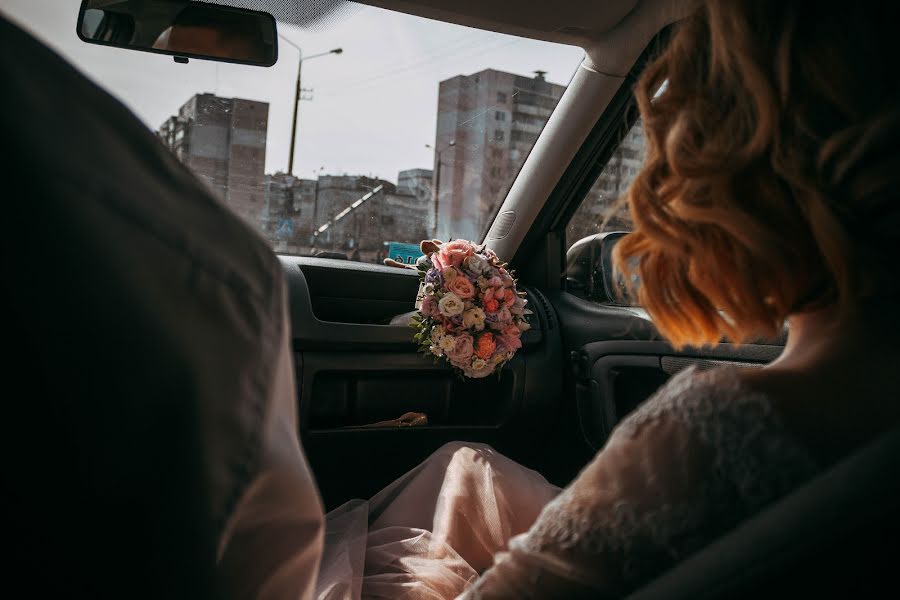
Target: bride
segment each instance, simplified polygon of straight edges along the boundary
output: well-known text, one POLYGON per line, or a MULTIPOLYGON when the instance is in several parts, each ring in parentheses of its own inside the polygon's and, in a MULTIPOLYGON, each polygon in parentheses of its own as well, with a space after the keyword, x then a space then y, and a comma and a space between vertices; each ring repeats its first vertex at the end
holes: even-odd
POLYGON ((329 514, 317 594, 319 598, 452 599, 619 597, 689 555, 900 420, 898 355, 890 342, 900 331, 897 318, 900 169, 900 79, 890 58, 893 21, 880 2, 819 3, 813 11, 797 0, 707 0, 679 29, 668 47, 640 78, 635 90, 648 141, 647 161, 626 196, 636 228, 617 248, 617 263, 624 268, 637 258, 641 301, 661 333, 677 347, 744 341, 777 334, 787 321, 790 336, 782 357, 761 370, 721 368, 706 372, 689 369, 676 376, 616 429, 606 446, 564 491, 484 445, 457 443, 446 446, 369 501, 354 501, 329 514))

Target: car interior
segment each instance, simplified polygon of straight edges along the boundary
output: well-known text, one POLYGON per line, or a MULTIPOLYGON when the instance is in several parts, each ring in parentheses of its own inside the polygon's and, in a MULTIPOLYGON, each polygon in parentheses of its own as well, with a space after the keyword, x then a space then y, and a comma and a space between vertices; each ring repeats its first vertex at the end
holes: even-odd
MULTIPOLYGON (((747 344, 676 350, 658 335, 646 313, 623 293, 610 264, 611 251, 628 228, 575 227, 591 216, 580 209, 638 121, 631 85, 693 3, 673 0, 561 0, 549 3, 502 0, 362 0, 353 3, 298 0, 219 0, 215 4, 245 8, 273 16, 279 28, 340 19, 360 5, 477 30, 582 49, 583 58, 519 168, 488 213, 479 238, 517 270, 519 287, 527 293, 530 329, 522 337, 523 347, 497 377, 469 381, 419 355, 408 324, 420 281, 415 271, 347 258, 344 254, 277 252, 288 284, 298 411, 297 430, 327 511, 355 498, 369 498, 446 443, 459 440, 489 444, 503 454, 541 473, 552 483, 565 487, 604 445, 613 428, 673 375, 694 364, 702 370, 726 363, 758 368, 780 356, 786 336, 747 344), (410 412, 426 415, 426 423, 399 427, 392 421, 410 412)), ((642 599, 787 595, 867 595, 890 576, 894 553, 880 550, 897 544, 900 459, 900 440, 895 433, 860 452, 633 595, 642 599)), ((110 20, 103 34, 109 46, 133 36, 134 21, 120 26, 110 20)), ((151 56, 175 74, 185 56, 151 56)), ((29 29, 28 9, 10 10, 9 17, 29 29)), ((71 20, 78 0, 56 2, 71 20)), ((90 47, 97 59, 121 49, 90 47)), ((279 39, 278 61, 288 58, 290 47, 279 39)), ((36 25, 31 28, 46 44, 55 45, 36 25)), ((140 33, 147 45, 159 33, 140 33)))

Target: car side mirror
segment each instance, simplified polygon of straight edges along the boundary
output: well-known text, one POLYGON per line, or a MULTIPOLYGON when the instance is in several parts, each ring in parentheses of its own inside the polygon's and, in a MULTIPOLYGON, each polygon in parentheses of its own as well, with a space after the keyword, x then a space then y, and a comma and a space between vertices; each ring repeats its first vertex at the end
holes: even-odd
POLYGON ((275 19, 267 13, 204 2, 181 0, 83 0, 78 19, 77 32, 80 39, 88 43, 175 56, 176 62, 186 62, 190 58, 272 67, 277 60, 277 27, 275 19))
POLYGON ((605 232, 586 237, 573 244, 566 254, 566 272, 567 290, 574 295, 598 302, 625 305, 637 305, 637 300, 629 290, 623 275, 614 268, 612 257, 614 249, 618 242, 628 234, 627 232, 605 232))

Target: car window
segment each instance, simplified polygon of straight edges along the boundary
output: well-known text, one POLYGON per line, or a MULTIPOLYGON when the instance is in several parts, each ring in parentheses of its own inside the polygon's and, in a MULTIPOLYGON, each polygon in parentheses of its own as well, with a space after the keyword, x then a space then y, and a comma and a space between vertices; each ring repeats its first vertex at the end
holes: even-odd
POLYGON ((566 229, 566 245, 567 249, 583 238, 600 233, 612 231, 631 231, 632 222, 626 205, 621 201, 624 194, 636 176, 643 162, 645 154, 645 135, 639 119, 628 131, 601 172, 596 181, 569 222, 566 229))
POLYGON ((278 253, 380 262, 387 256, 414 261, 418 241, 426 237, 480 239, 583 56, 582 49, 466 28, 361 5, 306 29, 279 22, 279 61, 267 68, 193 60, 177 65, 171 57, 90 45, 78 40, 75 31, 79 2, 72 0, 5 0, 0 10, 38 36, 126 104, 229 207, 257 229, 278 253), (299 87, 297 127, 291 125, 299 87), (296 137, 291 165, 292 129, 296 137))

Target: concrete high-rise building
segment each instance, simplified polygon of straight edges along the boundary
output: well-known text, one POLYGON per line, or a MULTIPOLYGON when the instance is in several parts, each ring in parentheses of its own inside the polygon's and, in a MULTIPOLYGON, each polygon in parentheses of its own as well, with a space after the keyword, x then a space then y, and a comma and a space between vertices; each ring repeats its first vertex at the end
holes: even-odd
POLYGON ((209 94, 197 94, 182 106, 177 114, 166 121, 160 128, 158 135, 195 174, 208 184, 215 194, 233 210, 255 226, 259 226, 265 201, 265 163, 269 105, 265 102, 233 98, 224 98, 209 94))
POLYGON ((638 122, 631 128, 612 155, 603 170, 571 220, 567 228, 567 245, 571 246, 577 240, 602 231, 631 230, 632 224, 627 208, 624 204, 616 206, 637 174, 644 160, 646 142, 641 122, 638 122))
POLYGON ((437 199, 432 210, 437 219, 436 237, 443 240, 463 238, 478 241, 485 232, 487 222, 504 197, 510 185, 565 90, 565 86, 546 82, 543 72, 537 71, 535 78, 489 69, 468 76, 460 75, 441 82, 439 88, 437 125, 435 145, 434 187, 437 199))

